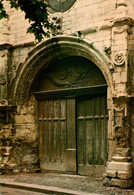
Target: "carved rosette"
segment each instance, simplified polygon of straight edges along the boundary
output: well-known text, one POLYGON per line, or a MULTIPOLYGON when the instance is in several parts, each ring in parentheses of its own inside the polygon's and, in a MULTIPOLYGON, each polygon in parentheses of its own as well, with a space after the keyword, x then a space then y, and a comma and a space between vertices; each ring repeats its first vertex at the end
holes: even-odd
POLYGON ((6 75, 7 74, 4 73, 0 74, 0 83, 1 85, 5 85, 7 81, 6 75))
POLYGON ((124 54, 120 52, 121 53, 116 53, 114 57, 114 64, 117 66, 121 66, 125 65, 125 58, 124 54))

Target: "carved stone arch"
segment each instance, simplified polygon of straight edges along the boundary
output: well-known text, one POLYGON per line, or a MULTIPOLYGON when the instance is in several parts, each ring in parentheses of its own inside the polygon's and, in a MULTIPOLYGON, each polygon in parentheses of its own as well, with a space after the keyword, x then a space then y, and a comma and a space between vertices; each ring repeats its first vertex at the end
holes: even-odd
POLYGON ((92 42, 91 44, 88 40, 84 40, 80 38, 72 36, 59 36, 47 40, 37 45, 31 50, 29 52, 27 56, 23 62, 20 65, 15 78, 12 84, 10 94, 11 100, 13 105, 14 104, 20 105, 24 105, 27 103, 29 94, 30 87, 35 79, 42 69, 43 68, 47 67, 53 60, 57 59, 61 59, 65 57, 74 56, 79 56, 84 57, 88 59, 94 63, 101 71, 105 78, 108 86, 109 92, 111 95, 113 92, 112 77, 110 72, 110 68, 109 67, 111 62, 102 55, 98 50, 94 48, 92 42))

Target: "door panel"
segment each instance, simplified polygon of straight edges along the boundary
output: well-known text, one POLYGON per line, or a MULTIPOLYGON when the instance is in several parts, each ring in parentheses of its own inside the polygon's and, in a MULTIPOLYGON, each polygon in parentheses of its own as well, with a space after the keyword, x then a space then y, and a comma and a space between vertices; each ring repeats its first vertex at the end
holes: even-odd
POLYGON ((41 168, 47 170, 63 171, 76 173, 76 169, 78 172, 78 174, 85 175, 95 175, 100 176, 104 171, 105 166, 107 159, 107 122, 108 118, 107 113, 106 95, 99 94, 99 96, 90 94, 86 96, 74 97, 69 97, 65 99, 58 99, 42 100, 38 101, 39 105, 39 116, 40 150, 40 156, 41 168))
POLYGON ((66 100, 64 99, 61 100, 59 99, 55 100, 51 100, 39 101, 39 115, 40 143, 40 154, 41 168, 48 170, 56 170, 65 171, 66 169, 65 164, 66 166, 66 100))
POLYGON ((79 97, 77 100, 77 144, 78 166, 78 174, 87 175, 92 175, 94 174, 101 175, 104 171, 105 166, 107 158, 107 118, 108 118, 107 114, 106 99, 106 95, 93 96, 89 96, 79 97))

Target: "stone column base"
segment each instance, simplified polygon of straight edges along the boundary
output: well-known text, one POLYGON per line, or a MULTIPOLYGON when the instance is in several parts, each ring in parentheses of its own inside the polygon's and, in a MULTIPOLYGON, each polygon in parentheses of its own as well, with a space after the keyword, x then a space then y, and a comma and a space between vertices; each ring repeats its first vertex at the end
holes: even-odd
POLYGON ((117 178, 111 178, 111 179, 107 177, 107 179, 106 177, 103 183, 105 186, 112 186, 110 187, 115 186, 122 188, 130 188, 132 185, 132 179, 126 180, 121 179, 117 178))
POLYGON ((123 188, 130 188, 132 185, 132 162, 128 162, 131 160, 131 157, 112 157, 113 161, 109 162, 108 162, 107 166, 106 177, 104 181, 104 185, 109 186, 117 186, 123 188))

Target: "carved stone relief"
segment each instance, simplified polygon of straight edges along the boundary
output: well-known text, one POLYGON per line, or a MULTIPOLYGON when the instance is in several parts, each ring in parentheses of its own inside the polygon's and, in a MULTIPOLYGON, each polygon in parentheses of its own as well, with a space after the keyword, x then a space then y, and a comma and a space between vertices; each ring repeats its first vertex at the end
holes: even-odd
POLYGON ((63 34, 62 33, 62 24, 61 26, 62 22, 62 19, 60 15, 58 16, 56 16, 49 19, 52 21, 52 22, 54 26, 54 28, 52 30, 52 35, 54 36, 63 34))
POLYGON ((122 147, 124 148, 129 147, 130 130, 130 127, 127 120, 127 117, 123 117, 121 118, 122 120, 121 125, 118 125, 114 127, 115 129, 115 139, 117 147, 122 147))
POLYGON ((129 124, 128 117, 127 117, 125 112, 126 112, 127 103, 125 103, 120 99, 119 99, 115 101, 114 108, 114 129, 115 137, 114 135, 116 146, 117 147, 121 148, 125 148, 129 147, 130 130, 130 126, 129 124))
POLYGON ((121 53, 116 53, 114 57, 114 63, 116 66, 120 66, 125 65, 125 58, 124 54, 120 52, 121 53))
MULTIPOLYGON (((83 58, 77 58, 74 57, 70 58, 66 58, 53 64, 49 71, 47 71, 47 74, 45 78, 49 79, 48 80, 47 83, 51 82, 54 86, 62 88, 69 88, 82 87, 87 85, 91 86, 96 85, 106 84, 106 82, 100 70, 91 62, 83 58)), ((43 72, 40 78, 43 79, 44 79, 44 75, 43 72)), ((48 84, 44 89, 44 90, 48 90, 48 84)), ((40 80, 39 83, 42 83, 40 80)), ((51 89, 50 86, 49 89, 51 89)))

